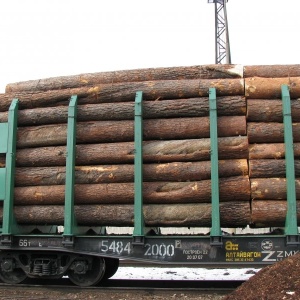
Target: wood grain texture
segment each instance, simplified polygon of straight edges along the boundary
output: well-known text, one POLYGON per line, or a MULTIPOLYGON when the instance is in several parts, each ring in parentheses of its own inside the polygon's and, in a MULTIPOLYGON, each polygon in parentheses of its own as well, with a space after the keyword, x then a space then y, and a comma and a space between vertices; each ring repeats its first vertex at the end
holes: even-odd
MULTIPOLYGON (((188 140, 152 141, 145 141, 143 144, 143 159, 145 163, 149 163, 185 161, 197 161, 210 160, 210 139, 191 139, 188 140)), ((76 145, 76 165, 95 165, 104 164, 127 163, 132 163, 134 159, 134 142, 124 142, 122 143, 83 144, 76 145)), ((46 147, 18 149, 16 155, 16 164, 18 167, 47 166, 66 166, 66 146, 58 146, 56 147, 46 147)), ((219 156, 219 160, 228 159, 241 159, 248 158, 248 149, 249 151, 248 138, 245 136, 235 136, 237 137, 218 138, 219 156)), ((0 157, 0 164, 5 164, 4 157, 0 157)))
POLYGON ((89 86, 97 84, 110 84, 124 82, 138 82, 143 81, 166 80, 199 79, 239 78, 243 76, 243 70, 242 66, 236 65, 224 65, 217 64, 213 65, 205 65, 191 66, 156 68, 126 70, 122 70, 106 72, 87 73, 83 74, 67 76, 63 76, 33 80, 7 84, 5 91, 7 93, 21 92, 44 91, 56 89, 66 89, 84 86, 89 86))
MULTIPOLYGON (((201 162, 177 162, 161 164, 144 164, 143 169, 143 181, 193 181, 210 179, 211 176, 210 161, 203 161, 201 162)), ((130 182, 134 181, 134 164, 117 164, 113 165, 75 166, 75 183, 80 184, 113 183, 130 182)), ((17 168, 15 174, 15 186, 55 185, 61 185, 65 184, 66 168, 64 167, 54 166, 56 167, 45 167, 17 168)), ((248 175, 248 164, 246 159, 234 160, 219 160, 219 177, 228 177, 248 175)))
MULTIPOLYGON (((179 227, 184 226, 207 227, 211 226, 211 204, 205 203, 200 203, 196 204, 188 204, 169 206, 171 205, 144 205, 144 217, 146 226, 158 226, 179 227)), ((75 210, 76 218, 79 225, 96 226, 133 226, 133 205, 76 205, 75 210)), ((19 206, 14 208, 15 217, 19 224, 50 225, 63 225, 64 215, 64 211, 63 206, 51 205, 53 206, 34 205, 36 206, 19 206)), ((243 227, 250 223, 250 204, 246 202, 237 202, 220 203, 221 227, 243 227)), ((0 218, 3 213, 2 208, 0 208, 0 218)))
MULTIPOLYGON (((285 157, 285 147, 284 143, 263 143, 259 144, 250 144, 249 147, 249 159, 280 159, 285 157)), ((294 156, 296 159, 300 158, 300 143, 294 143, 294 156)))
MULTIPOLYGON (((209 138, 210 134, 209 117, 196 117, 192 118, 176 118, 154 119, 143 120, 143 140, 165 140, 188 139, 194 139, 209 138)), ((124 120, 122 121, 101 121, 81 122, 77 123, 76 130, 76 144, 82 144, 134 141, 134 120, 124 120)), ((17 147, 21 148, 66 145, 67 137, 67 124, 54 124, 50 125, 45 125, 25 127, 19 127, 17 135, 17 147)), ((236 116, 232 117, 224 116, 218 118, 218 133, 220 137, 229 137, 242 135, 246 135, 246 120, 244 116, 236 116)))
MULTIPOLYGON (((185 203, 190 203, 211 202, 211 180, 201 180, 203 181, 185 182, 143 182, 143 195, 144 203, 168 204, 185 203)), ((107 183, 105 184, 79 184, 75 185, 75 203, 80 204, 129 204, 133 203, 134 197, 134 183, 107 183)), ((47 185, 45 186, 37 186, 15 187, 15 205, 46 205, 63 204, 65 197, 65 185, 47 185)), ((238 177, 220 178, 220 201, 234 201, 237 199, 240 201, 250 201, 250 184, 248 176, 236 176, 238 177)))
MULTIPOLYGON (((284 143, 284 127, 283 123, 267 122, 247 122, 247 134, 249 139, 249 143, 284 143)), ((293 142, 300 142, 300 123, 292 123, 293 135, 293 142)))
POLYGON ((134 101, 135 97, 137 91, 143 91, 143 100, 149 100, 172 99, 181 99, 199 97, 208 97, 209 92, 209 88, 216 88, 218 96, 231 96, 244 95, 244 80, 240 79, 193 79, 187 80, 173 80, 151 81, 133 82, 110 84, 102 84, 91 87, 83 87, 35 92, 20 92, 4 94, 0 94, 0 111, 7 111, 13 98, 20 98, 19 107, 20 109, 40 107, 60 106, 69 104, 69 100, 72 95, 77 95, 79 98, 78 104, 111 103, 129 101, 134 101))
MULTIPOLYGON (((251 221, 252 227, 285 227, 285 222, 287 207, 287 202, 280 200, 254 200, 251 204, 251 221)), ((297 217, 298 223, 300 220, 300 201, 297 201, 297 217)))
MULTIPOLYGON (((170 100, 148 101, 143 102, 143 119, 149 119, 183 117, 203 117, 209 115, 209 103, 207 97, 200 97, 196 98, 180 99, 170 100)), ((94 104, 78 105, 77 121, 81 122, 84 121, 121 120, 130 120, 134 118, 134 102, 118 102, 113 104, 107 103, 94 104)), ((26 126, 50 124, 66 123, 68 116, 68 106, 54 106, 52 107, 47 107, 19 110, 18 115, 18 126, 26 126)), ((226 96, 218 98, 217 104, 218 116, 246 116, 246 101, 244 97, 240 96, 226 96)), ((7 112, 0 112, 0 122, 7 122, 7 112)))
POLYGON ((245 78, 250 77, 264 77, 268 78, 289 77, 299 77, 300 75, 300 65, 298 64, 283 65, 279 65, 273 64, 275 65, 256 65, 244 66, 244 71, 243 73, 245 78))
POLYGON ((300 77, 292 77, 274 78, 253 77, 249 78, 245 78, 245 95, 247 99, 281 99, 281 85, 288 85, 290 92, 291 98, 296 98, 300 97, 300 77))
MULTIPOLYGON (((247 99, 247 121, 252 122, 283 122, 283 117, 282 100, 278 100, 274 99, 271 100, 267 99, 247 99)), ((296 99, 291 101, 292 121, 295 122, 300 122, 300 99, 296 99)))
MULTIPOLYGON (((255 199, 262 200, 285 200, 287 199, 287 195, 286 193, 287 189, 286 187, 287 183, 285 178, 251 178, 250 183, 251 181, 251 198, 257 200, 255 199)), ((300 180, 297 178, 295 181, 296 192, 296 196, 299 201, 300 199, 300 180)))

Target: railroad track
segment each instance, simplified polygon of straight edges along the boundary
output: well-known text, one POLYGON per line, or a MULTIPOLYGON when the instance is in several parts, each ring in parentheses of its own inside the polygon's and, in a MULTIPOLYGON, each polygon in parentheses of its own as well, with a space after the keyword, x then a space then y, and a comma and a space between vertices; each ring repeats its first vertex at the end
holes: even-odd
POLYGON ((193 295, 198 297, 200 295, 213 295, 220 296, 220 298, 211 298, 212 299, 221 299, 221 297, 231 292, 244 282, 242 281, 196 281, 160 280, 121 280, 111 279, 104 282, 100 286, 84 288, 72 285, 66 277, 60 280, 53 280, 49 281, 43 280, 30 280, 27 284, 11 285, 0 283, 0 299, 4 300, 19 299, 33 299, 37 300, 50 299, 88 299, 100 299, 100 295, 104 299, 148 299, 147 296, 154 295, 163 295, 166 299, 174 295, 193 295), (126 295, 126 298, 113 298, 117 295, 126 295))

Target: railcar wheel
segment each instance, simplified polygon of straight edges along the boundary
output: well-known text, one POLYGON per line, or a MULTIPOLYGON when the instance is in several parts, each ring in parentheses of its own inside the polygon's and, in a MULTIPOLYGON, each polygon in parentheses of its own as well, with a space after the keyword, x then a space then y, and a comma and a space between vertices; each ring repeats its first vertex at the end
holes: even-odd
POLYGON ((1 261, 0 272, 0 278, 4 283, 13 284, 18 284, 24 281, 27 277, 26 273, 20 268, 16 268, 15 265, 15 260, 12 258, 6 258, 1 261))
POLYGON ((105 273, 105 262, 103 258, 94 257, 90 258, 93 260, 89 263, 88 262, 89 259, 85 259, 83 256, 83 258, 79 258, 74 261, 71 266, 71 267, 68 272, 68 276, 71 282, 79 286, 85 287, 95 285, 102 279, 105 273))
POLYGON ((111 258, 105 258, 105 273, 103 277, 103 279, 108 279, 112 277, 117 271, 119 266, 119 259, 111 258))

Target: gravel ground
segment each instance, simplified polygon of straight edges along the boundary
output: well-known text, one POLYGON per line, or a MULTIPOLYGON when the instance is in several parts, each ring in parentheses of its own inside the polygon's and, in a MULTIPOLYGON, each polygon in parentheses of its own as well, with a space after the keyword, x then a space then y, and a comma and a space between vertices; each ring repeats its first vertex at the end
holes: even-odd
POLYGON ((36 288, 8 287, 0 287, 0 299, 10 300, 19 299, 17 300, 32 299, 36 300, 49 299, 59 300, 70 299, 97 299, 120 300, 136 300, 141 299, 145 300, 156 299, 158 300, 163 299, 177 299, 202 300, 206 299, 211 300, 220 300, 225 296, 208 293, 199 295, 199 292, 194 292, 184 293, 180 292, 176 293, 167 291, 152 292, 142 291, 138 291, 132 292, 124 290, 125 291, 100 291, 95 289, 91 290, 72 289, 64 290, 56 288, 42 288, 34 287, 36 288))

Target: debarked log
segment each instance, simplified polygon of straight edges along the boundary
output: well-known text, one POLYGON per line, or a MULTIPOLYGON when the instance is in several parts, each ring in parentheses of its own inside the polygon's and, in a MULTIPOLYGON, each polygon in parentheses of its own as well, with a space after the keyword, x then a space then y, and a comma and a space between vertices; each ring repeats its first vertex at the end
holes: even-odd
MULTIPOLYGON (((190 203, 211 202, 211 180, 202 180, 204 181, 184 182, 143 182, 143 198, 145 203, 159 204, 190 203)), ((110 183, 106 184, 75 184, 75 203, 80 204, 128 204, 133 203, 134 197, 134 183, 110 183)), ((65 185, 59 185, 38 186, 15 187, 15 205, 42 205, 47 204, 51 205, 64 203, 65 193, 65 185)), ((238 177, 219 178, 220 192, 220 201, 233 201, 238 199, 240 201, 250 201, 250 184, 248 176, 236 176, 238 177)))
MULTIPOLYGON (((247 125, 247 134, 249 139, 249 143, 280 143, 284 142, 284 127, 283 123, 267 122, 269 123, 263 122, 248 122, 247 125)), ((293 135, 293 142, 300 142, 300 123, 292 123, 293 135)))
POLYGON ((173 80, 151 81, 105 84, 101 84, 96 86, 66 89, 51 90, 32 93, 20 92, 5 94, 0 94, 0 111, 7 111, 13 98, 19 98, 19 109, 39 107, 44 107, 64 105, 68 105, 70 97, 76 94, 79 98, 78 104, 109 103, 128 101, 134 101, 135 97, 137 91, 143 91, 143 100, 149 100, 172 99, 182 98, 180 99, 199 97, 208 97, 209 93, 209 88, 216 88, 218 96, 244 95, 244 79, 192 79, 190 80, 173 80))
MULTIPOLYGON (((151 101, 143 101, 143 119, 185 117, 201 117, 209 115, 209 102, 207 97, 197 98, 151 101)), ((134 118, 134 102, 120 102, 112 104, 106 103, 94 104, 78 105, 77 121, 90 121, 113 120, 129 120, 134 118)), ((68 118, 68 106, 55 106, 53 107, 47 107, 19 110, 18 113, 18 126, 26 126, 50 124, 66 123, 68 118)), ((217 110, 218 116, 229 116, 246 115, 246 101, 244 97, 240 96, 226 96, 222 97, 218 97, 217 106, 217 110)), ((0 112, 0 122, 7 122, 8 112, 0 112)))
MULTIPOLYGON (((249 162, 249 177, 252 178, 259 178, 280 177, 286 177, 286 161, 283 159, 250 159, 249 162)), ((299 159, 294 161, 295 175, 296 177, 300 177, 300 163, 299 159)))
MULTIPOLYGON (((283 122, 283 117, 282 100, 278 100, 274 99, 273 100, 261 99, 247 99, 247 120, 251 122, 283 122)), ((292 118, 293 122, 300 122, 300 99, 291 100, 291 106, 292 118)))
POLYGON ((300 97, 300 77, 292 77, 274 78, 253 77, 249 78, 245 78, 245 94, 246 98, 253 99, 281 99, 281 86, 286 84, 289 88, 290 94, 292 98, 296 98, 300 97))
MULTIPOLYGON (((277 200, 253 200, 251 207, 251 221, 252 227, 283 227, 285 226, 287 207, 287 201, 277 200)), ((297 217, 298 223, 300 220, 300 201, 297 201, 297 217)))
MULTIPOLYGON (((196 161, 210 160, 210 139, 193 139, 189 140, 152 141, 147 141, 143 143, 143 157, 144 163, 157 162, 196 161)), ((124 163, 132 163, 134 159, 134 142, 125 142, 123 143, 84 144, 76 145, 76 165, 90 165, 124 163)), ((20 167, 41 166, 62 166, 66 165, 66 146, 59 146, 57 147, 45 147, 18 149, 16 155, 16 165, 20 167)), ((218 150, 220 160, 227 159, 239 159, 248 158, 248 138, 245 136, 218 138, 218 150)), ((5 164, 4 157, 0 157, 0 164, 5 164)))
MULTIPOLYGON (((210 179, 211 175, 210 161, 204 161, 200 162, 177 162, 162 164, 143 164, 143 181, 194 181, 210 179)), ((116 165, 77 166, 75 168, 75 182, 78 184, 115 183, 134 182, 134 164, 116 165)), ((57 185, 65 184, 66 172, 66 168, 57 166, 55 167, 45 167, 17 168, 15 174, 15 186, 57 185)), ((246 159, 238 160, 219 160, 219 177, 227 177, 248 175, 248 163, 246 159)))
POLYGON ((84 86, 88 86, 98 84, 107 84, 125 82, 134 82, 156 80, 164 80, 199 79, 235 78, 243 77, 243 70, 241 65, 224 65, 216 64, 214 65, 209 65, 187 66, 175 67, 153 68, 126 70, 122 70, 105 72, 89 73, 67 76, 63 76, 26 81, 7 84, 5 91, 6 93, 19 92, 23 92, 44 91, 56 89, 65 89, 84 86))
MULTIPOLYGON (((285 144, 283 143, 273 143, 268 144, 250 144, 249 147, 249 159, 278 159, 285 158, 285 144)), ((300 143, 294 143, 294 157, 296 158, 300 158, 300 143)))
MULTIPOLYGON (((287 199, 287 183, 285 178, 251 178, 250 182, 251 182, 251 199, 266 200, 283 200, 287 199)), ((296 195, 297 199, 300 200, 300 179, 297 178, 295 181, 296 195)))
MULTIPOLYGON (((167 205, 145 205, 143 209, 144 211, 145 226, 156 226, 179 227, 183 226, 206 227, 211 226, 211 204, 207 203, 197 203, 199 204, 167 205)), ((134 218, 133 205, 75 205, 75 211, 76 219, 79 225, 94 226, 132 226, 134 218)), ((34 206, 18 206, 14 208, 14 212, 16 219, 19 224, 48 225, 64 225, 64 207, 55 205, 48 206, 36 205, 34 206)), ((229 202, 220 204, 221 227, 243 227, 249 224, 250 220, 250 204, 247 202, 229 202)), ((0 211, 0 217, 2 220, 3 211, 1 206, 0 211)))
POLYGON ((269 78, 290 77, 299 77, 300 75, 300 65, 298 64, 292 64, 288 65, 254 65, 244 66, 244 78, 251 77, 263 77, 269 78))
MULTIPOLYGON (((144 120, 143 136, 144 140, 177 139, 192 139, 209 138, 210 134, 209 117, 181 118, 155 119, 144 120)), ((122 142, 134 140, 134 121, 127 120, 125 121, 99 121, 78 123, 76 130, 76 143, 82 143, 122 142)), ((29 127, 20 127, 17 134, 17 148, 66 145, 67 136, 67 124, 57 124, 55 125, 49 125, 29 127)), ((225 137, 237 136, 246 134, 246 120, 244 116, 223 116, 218 119, 218 136, 225 137)))

